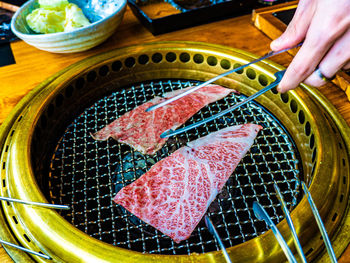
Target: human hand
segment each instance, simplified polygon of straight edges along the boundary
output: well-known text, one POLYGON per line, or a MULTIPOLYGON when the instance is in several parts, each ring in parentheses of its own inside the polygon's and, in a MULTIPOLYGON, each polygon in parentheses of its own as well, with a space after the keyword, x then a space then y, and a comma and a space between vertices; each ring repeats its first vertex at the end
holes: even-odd
POLYGON ((304 40, 304 43, 289 66, 278 88, 278 92, 284 92, 293 89, 303 82, 309 85, 319 87, 326 83, 315 70, 318 66, 320 72, 327 78, 331 78, 341 69, 350 69, 350 0, 339 0, 335 1, 329 0, 300 0, 295 15, 284 33, 277 39, 271 43, 271 49, 276 51, 294 46, 304 40))

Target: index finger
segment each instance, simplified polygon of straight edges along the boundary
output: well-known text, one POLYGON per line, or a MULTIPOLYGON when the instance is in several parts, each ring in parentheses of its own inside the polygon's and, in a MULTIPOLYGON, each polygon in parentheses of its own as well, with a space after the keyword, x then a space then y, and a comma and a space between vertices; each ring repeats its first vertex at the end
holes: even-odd
MULTIPOLYGON (((296 87, 312 73, 330 48, 335 40, 346 31, 346 26, 341 23, 339 24, 339 19, 334 19, 333 15, 337 12, 327 11, 327 4, 322 7, 317 9, 312 20, 303 45, 289 66, 278 88, 279 92, 285 92, 296 87)), ((339 18, 339 13, 335 15, 339 18)))

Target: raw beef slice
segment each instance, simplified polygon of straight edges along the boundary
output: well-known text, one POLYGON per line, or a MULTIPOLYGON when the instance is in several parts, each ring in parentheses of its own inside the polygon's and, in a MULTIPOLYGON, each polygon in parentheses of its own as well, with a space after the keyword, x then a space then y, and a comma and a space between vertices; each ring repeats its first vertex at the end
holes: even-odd
MULTIPOLYGON (((153 154, 163 146, 168 138, 160 138, 160 134, 169 129, 175 129, 183 124, 192 116, 202 108, 207 105, 223 98, 235 90, 225 88, 217 85, 209 85, 190 94, 167 105, 150 112, 144 112, 149 107, 159 103, 165 99, 157 96, 150 101, 143 104, 128 112, 96 133, 92 135, 95 140, 106 140, 111 137, 120 142, 127 144, 144 154, 153 154)), ((183 92, 187 89, 173 91, 165 94, 165 98, 169 98, 183 92)))
POLYGON ((135 181, 119 191, 113 200, 138 217, 170 237, 177 243, 188 238, 202 218, 210 204, 224 185, 240 161, 252 145, 257 133, 263 127, 253 124, 246 124, 225 128, 189 143, 172 154, 154 165, 150 170, 135 181))

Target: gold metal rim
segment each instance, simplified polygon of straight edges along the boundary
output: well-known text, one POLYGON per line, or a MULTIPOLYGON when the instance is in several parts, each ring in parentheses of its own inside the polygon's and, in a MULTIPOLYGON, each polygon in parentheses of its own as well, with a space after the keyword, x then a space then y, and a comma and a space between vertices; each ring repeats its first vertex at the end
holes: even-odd
MULTIPOLYGON (((213 56, 244 64, 256 57, 246 52, 221 46, 190 42, 163 42, 130 47, 109 52, 86 59, 64 70, 42 84, 24 99, 5 122, 0 131, 0 141, 2 149, 2 163, 7 163, 1 174, 3 183, 1 190, 3 195, 40 202, 47 201, 38 186, 31 165, 30 147, 34 128, 39 118, 44 112, 46 106, 69 81, 105 64, 111 63, 117 59, 122 60, 129 56, 136 56, 140 54, 165 53, 171 51, 176 53, 187 52, 191 55, 202 54, 206 57, 213 56), (4 150, 8 145, 10 150, 6 152, 4 150)), ((13 204, 7 205, 2 203, 7 222, 0 221, 6 229, 11 229, 15 234, 0 232, 0 236, 16 240, 28 247, 48 253, 58 262, 72 262, 87 259, 97 262, 113 262, 117 257, 120 262, 127 262, 139 260, 144 262, 153 261, 165 262, 170 260, 174 262, 219 262, 224 260, 219 252, 181 256, 148 255, 112 246, 92 238, 76 229, 55 212, 13 204), (14 224, 11 216, 16 216, 21 224, 14 224), (32 239, 29 243, 23 236, 23 231, 32 239)), ((315 89, 302 85, 302 87, 289 93, 289 102, 293 100, 303 109, 312 128, 317 147, 324 150, 318 151, 310 190, 326 222, 327 229, 331 229, 330 234, 335 235, 336 227, 342 224, 349 225, 348 216, 344 216, 349 194, 349 172, 341 170, 343 164, 336 163, 339 152, 337 144, 341 141, 343 149, 341 153, 347 168, 349 160, 350 141, 347 135, 350 130, 340 115, 328 101, 315 89), (329 202, 343 194, 344 201, 336 208, 329 202), (327 156, 328 146, 333 146, 332 156, 327 156), (328 136, 332 128, 336 131, 334 136, 328 136), (321 128, 319 122, 326 123, 321 128), (333 221, 334 213, 339 213, 333 221)), ((118 78, 121 83, 126 82, 128 77, 132 76, 136 79, 144 79, 154 77, 190 77, 202 80, 225 70, 219 67, 214 69, 209 66, 194 65, 194 68, 187 68, 182 62, 170 63, 165 62, 153 68, 134 68, 118 78), (175 68, 176 72, 168 70, 175 68)), ((263 235, 227 250, 233 258, 240 258, 244 261, 283 260, 284 257, 270 230, 263 235)), ((316 258, 322 248, 316 228, 308 226, 314 225, 312 215, 304 198, 292 212, 292 218, 301 236, 309 241, 302 243, 306 249, 313 248, 309 258, 316 258), (308 219, 301 222, 300 218, 308 219)), ((309 141, 301 133, 304 125, 292 126, 299 116, 291 114, 291 103, 281 102, 281 96, 271 93, 259 99, 259 103, 268 105, 271 111, 283 108, 282 112, 276 112, 286 125, 296 141, 309 141)), ((240 84, 244 87, 247 94, 255 91, 257 80, 251 80, 247 77, 233 75, 220 80, 220 84, 230 87, 240 84)), ((274 72, 281 67, 267 60, 249 68, 265 75, 271 82, 274 72)), ((285 221, 277 225, 291 246, 292 241, 287 225, 285 221)), ((338 243, 338 236, 332 239, 337 242, 334 244, 338 257, 344 249, 344 244, 338 243)), ((302 164, 306 173, 312 174, 311 160, 302 164)), ((299 150, 307 149, 308 145, 298 145, 299 150)), ((9 251, 16 260, 18 252, 9 251)), ((304 159, 308 160, 313 157, 304 155, 304 159)), ((35 261, 44 262, 41 258, 35 258, 35 261)), ((19 259, 24 255, 18 255, 19 259)))

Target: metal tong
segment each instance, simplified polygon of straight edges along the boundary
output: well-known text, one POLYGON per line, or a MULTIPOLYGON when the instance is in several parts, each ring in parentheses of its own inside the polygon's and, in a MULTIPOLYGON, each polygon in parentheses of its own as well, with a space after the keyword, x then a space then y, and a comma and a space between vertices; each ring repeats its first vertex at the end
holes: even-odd
MULTIPOLYGON (((264 220, 271 229, 285 254, 289 262, 293 263, 297 261, 280 232, 278 230, 276 226, 266 211, 258 202, 253 202, 253 210, 256 217, 260 220, 264 220)), ((325 243, 326 248, 331 260, 331 262, 336 263, 337 260, 325 228, 323 224, 320 216, 309 191, 305 183, 301 182, 304 193, 306 196, 321 233, 322 236, 325 243)), ((302 262, 305 263, 307 262, 300 243, 298 238, 296 232, 294 225, 291 219, 290 214, 287 208, 282 195, 277 185, 274 183, 275 192, 276 190, 277 197, 281 204, 282 209, 286 217, 287 223, 291 230, 295 246, 302 262)))
POLYGON ((45 203, 36 202, 20 200, 21 199, 17 199, 6 197, 1 197, 0 195, 0 200, 3 201, 14 202, 29 205, 38 206, 46 208, 59 209, 65 210, 69 210, 70 208, 69 206, 65 205, 60 205, 45 203))
MULTIPOLYGON (((42 207, 46 208, 59 209, 67 210, 71 208, 70 207, 65 205, 60 205, 44 203, 28 201, 6 197, 1 197, 0 195, 0 200, 3 201, 10 202, 14 202, 29 205, 42 207)), ((50 256, 34 251, 18 245, 0 239, 0 243, 4 245, 10 246, 26 252, 50 260, 51 258, 50 256)))
POLYGON ((281 70, 283 71, 279 71, 274 74, 276 78, 271 84, 260 90, 254 94, 242 101, 231 107, 216 114, 212 116, 195 123, 174 131, 174 130, 170 129, 164 132, 159 137, 164 138, 172 136, 178 134, 180 134, 194 128, 206 123, 223 116, 224 115, 242 106, 261 95, 275 87, 279 84, 285 72, 285 70, 281 70))
POLYGON ((205 219, 205 223, 209 231, 214 237, 218 243, 222 251, 225 258, 226 262, 231 263, 233 263, 232 262, 221 239, 214 226, 212 222, 208 216, 206 214, 204 218, 205 219))
POLYGON ((291 49, 296 48, 302 45, 304 43, 299 43, 298 45, 278 51, 271 51, 260 57, 246 64, 228 71, 213 78, 199 85, 195 86, 188 90, 184 92, 166 100, 158 104, 152 106, 146 109, 146 112, 148 112, 156 109, 166 105, 187 95, 219 79, 233 73, 241 70, 253 64, 276 55, 287 51, 291 49))

